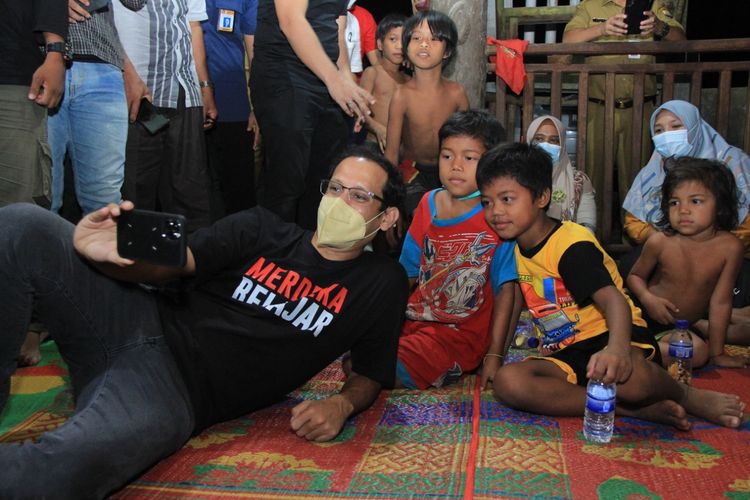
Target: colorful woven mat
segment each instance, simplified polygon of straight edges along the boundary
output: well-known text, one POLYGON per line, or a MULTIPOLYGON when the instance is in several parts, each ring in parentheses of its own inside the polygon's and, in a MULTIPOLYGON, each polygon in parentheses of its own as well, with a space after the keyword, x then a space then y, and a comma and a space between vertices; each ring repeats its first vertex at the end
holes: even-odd
MULTIPOLYGON (((746 419, 739 430, 726 429, 694 419, 691 432, 681 432, 664 425, 617 417, 614 438, 609 445, 591 445, 582 438, 582 418, 550 418, 512 410, 498 403, 488 391, 479 391, 473 375, 447 389, 420 391, 395 390, 383 393, 372 408, 349 421, 340 436, 330 443, 312 444, 296 437, 289 429, 289 409, 302 399, 321 398, 339 391, 344 379, 338 362, 333 364, 280 404, 236 420, 217 425, 188 442, 181 451, 157 465, 114 497, 135 498, 363 499, 465 499, 530 498, 589 499, 662 498, 669 499, 702 498, 750 499, 750 422, 746 419)), ((60 358, 46 344, 43 367, 25 370, 14 382, 14 394, 0 419, 0 441, 32 437, 59 424, 70 409, 70 396, 58 382, 62 380, 60 358)), ((737 393, 750 403, 750 370, 707 369, 696 372, 695 386, 737 393)))

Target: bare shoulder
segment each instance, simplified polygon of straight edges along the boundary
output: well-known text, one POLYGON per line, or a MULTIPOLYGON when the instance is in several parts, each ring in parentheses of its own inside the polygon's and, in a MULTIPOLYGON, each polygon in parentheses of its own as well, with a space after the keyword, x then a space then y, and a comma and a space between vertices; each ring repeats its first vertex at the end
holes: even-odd
POLYGON ((725 255, 730 256, 738 255, 743 256, 745 251, 744 246, 740 239, 729 231, 718 231, 713 240, 714 246, 722 251, 725 255))
POLYGON ((671 243, 670 238, 671 237, 660 231, 657 231, 650 236, 646 241, 644 245, 644 251, 659 251, 667 246, 671 243))

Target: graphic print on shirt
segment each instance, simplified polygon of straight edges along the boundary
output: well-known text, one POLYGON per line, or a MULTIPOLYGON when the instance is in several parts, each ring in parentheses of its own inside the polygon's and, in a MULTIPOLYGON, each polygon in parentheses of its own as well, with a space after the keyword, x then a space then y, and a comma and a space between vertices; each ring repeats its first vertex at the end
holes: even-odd
POLYGON ((487 232, 479 232, 471 242, 463 234, 457 234, 453 240, 442 240, 438 246, 426 235, 423 242, 423 252, 424 262, 419 271, 419 285, 423 300, 413 311, 408 311, 407 316, 411 319, 418 319, 430 321, 457 322, 474 314, 481 306, 485 300, 483 291, 488 275, 487 270, 492 258, 492 250, 497 244, 487 236, 487 243, 484 242, 487 232))
POLYGON ((575 342, 576 326, 578 322, 578 306, 560 278, 548 277, 542 278, 519 274, 519 283, 524 297, 534 322, 543 335, 542 344, 539 349, 543 355, 547 355, 575 342))
POLYGON ((303 331, 311 331, 316 338, 333 320, 341 311, 348 293, 348 289, 337 283, 324 287, 315 284, 309 279, 294 271, 285 269, 272 262, 266 262, 265 257, 259 257, 246 272, 232 294, 232 299, 261 308, 288 322, 294 327, 303 331))

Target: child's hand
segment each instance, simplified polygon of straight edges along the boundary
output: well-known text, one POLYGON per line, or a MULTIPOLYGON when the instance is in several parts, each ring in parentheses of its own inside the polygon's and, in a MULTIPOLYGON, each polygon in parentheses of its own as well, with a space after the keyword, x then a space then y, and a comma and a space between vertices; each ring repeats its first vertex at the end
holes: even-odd
POLYGON ((733 356, 727 353, 723 353, 719 355, 712 357, 710 361, 715 365, 720 367, 735 368, 742 368, 750 366, 750 361, 747 357, 741 356, 733 356))
POLYGON ((503 358, 495 355, 488 355, 484 358, 480 378, 481 387, 485 388, 492 385, 494 376, 497 371, 503 364, 503 358))
POLYGON ((608 346, 608 347, 594 354, 590 359, 587 368, 587 378, 601 380, 606 383, 622 383, 628 380, 632 372, 632 363, 629 349, 624 349, 608 346))
POLYGON ((679 313, 679 309, 675 305, 665 298, 659 297, 650 293, 642 298, 642 303, 650 317, 662 324, 672 324, 675 320, 674 315, 679 313))

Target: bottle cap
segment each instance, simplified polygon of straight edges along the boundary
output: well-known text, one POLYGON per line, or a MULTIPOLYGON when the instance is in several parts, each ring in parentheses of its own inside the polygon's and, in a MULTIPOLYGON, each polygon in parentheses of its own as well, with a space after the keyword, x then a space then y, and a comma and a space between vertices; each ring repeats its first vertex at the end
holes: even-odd
POLYGON ((675 324, 676 329, 688 329, 690 325, 689 321, 685 320, 677 320, 676 319, 675 324))

